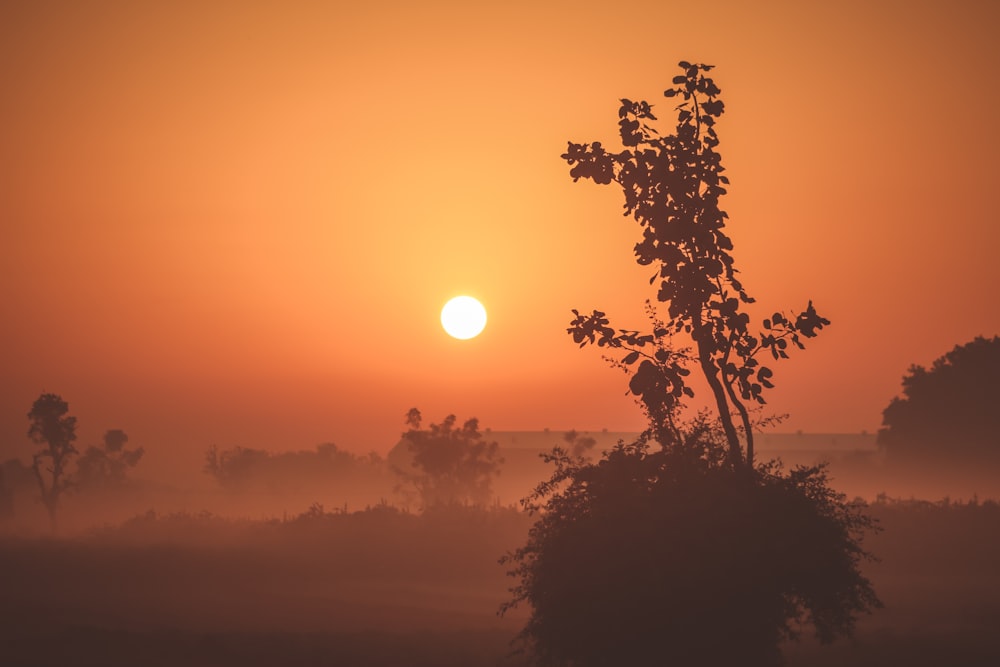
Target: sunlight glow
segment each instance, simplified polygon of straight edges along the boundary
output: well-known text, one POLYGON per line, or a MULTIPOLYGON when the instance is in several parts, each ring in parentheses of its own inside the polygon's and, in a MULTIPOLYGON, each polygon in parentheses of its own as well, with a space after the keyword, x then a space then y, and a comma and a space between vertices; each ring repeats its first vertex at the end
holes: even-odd
POLYGON ((486 311, 482 304, 474 298, 467 296, 458 296, 447 302, 441 312, 441 323, 446 332, 451 336, 457 339, 463 340, 472 338, 480 334, 486 325, 487 317, 486 311))

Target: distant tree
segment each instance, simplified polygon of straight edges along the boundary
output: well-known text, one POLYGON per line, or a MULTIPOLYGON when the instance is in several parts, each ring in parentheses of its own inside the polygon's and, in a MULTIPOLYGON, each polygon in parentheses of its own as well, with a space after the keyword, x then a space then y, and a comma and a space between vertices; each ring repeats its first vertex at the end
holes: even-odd
POLYGON ((32 467, 39 486, 41 499, 49 514, 53 532, 56 528, 56 516, 61 496, 73 485, 66 475, 66 467, 70 459, 77 451, 73 445, 76 438, 76 418, 68 415, 68 404, 60 396, 53 394, 42 394, 34 403, 28 415, 30 423, 28 437, 42 449, 33 455, 32 467))
POLYGON ((486 505, 492 500, 492 479, 499 474, 499 467, 503 460, 498 457, 498 443, 485 441, 479 430, 478 419, 471 418, 458 428, 455 415, 449 415, 439 424, 431 424, 428 429, 421 429, 422 418, 418 409, 412 408, 406 415, 407 431, 401 436, 411 459, 411 469, 396 468, 396 472, 406 484, 412 485, 425 508, 437 505, 458 503, 463 504, 486 505))
POLYGON ((1000 336, 990 339, 979 337, 952 350, 934 361, 929 369, 916 365, 911 366, 902 381, 903 396, 894 398, 883 412, 883 425, 878 434, 877 441, 893 460, 922 462, 936 461, 960 464, 1000 463, 1000 386, 996 383, 1000 374, 1000 336))
POLYGON ((127 433, 119 429, 106 431, 103 440, 103 447, 90 446, 77 461, 76 483, 82 488, 106 488, 119 487, 124 484, 128 470, 136 466, 144 453, 142 446, 131 450, 124 448, 128 441, 127 433))
POLYGON ((868 555, 860 544, 871 523, 863 504, 850 503, 830 488, 822 466, 783 471, 777 464, 755 462, 753 433, 763 420, 753 418, 750 406, 763 404, 773 373, 759 358, 781 359, 829 323, 811 306, 796 314, 773 313, 755 333, 742 306, 754 302, 738 278, 719 200, 726 191, 715 126, 724 109, 717 86, 705 74, 712 66, 680 62, 681 71, 664 96, 678 99, 676 132, 663 136, 648 124, 656 120, 650 104, 623 99, 618 123, 624 150, 610 153, 599 143, 571 144, 563 157, 571 166, 571 176, 622 187, 626 213, 639 221, 643 237, 634 249, 639 265, 656 264, 651 283, 660 282, 656 298, 667 306, 665 321, 647 301, 652 331, 615 330, 602 311, 575 315, 568 331, 579 345, 596 344, 612 355, 612 363, 630 374, 629 390, 640 399, 650 426, 634 444, 621 444, 591 464, 557 447, 548 458, 556 470, 523 504, 539 517, 525 545, 504 558, 518 583, 505 610, 524 601, 533 607, 522 637, 543 664, 583 667, 609 665, 780 665, 779 640, 796 635, 801 624, 811 624, 823 642, 851 632, 857 616, 881 604, 859 566, 868 555), (681 406, 695 392, 686 380, 694 363, 710 389, 718 413, 684 421, 681 406), (693 347, 675 347, 675 337, 684 335, 693 347))
POLYGON ((389 487, 384 461, 375 453, 359 456, 339 448, 333 443, 324 443, 309 451, 270 452, 265 450, 240 447, 222 450, 212 445, 206 453, 204 471, 226 488, 235 491, 267 491, 281 493, 299 492, 305 489, 311 492, 328 492, 334 483, 342 491, 374 490, 383 483, 389 487))
POLYGON ((245 485, 256 476, 269 456, 268 451, 241 447, 221 451, 213 444, 206 453, 204 470, 221 484, 227 487, 237 487, 245 485))
POLYGON ((596 441, 593 437, 581 435, 576 430, 571 430, 563 434, 563 438, 566 443, 570 455, 575 458, 584 457, 591 451, 596 444, 596 441))

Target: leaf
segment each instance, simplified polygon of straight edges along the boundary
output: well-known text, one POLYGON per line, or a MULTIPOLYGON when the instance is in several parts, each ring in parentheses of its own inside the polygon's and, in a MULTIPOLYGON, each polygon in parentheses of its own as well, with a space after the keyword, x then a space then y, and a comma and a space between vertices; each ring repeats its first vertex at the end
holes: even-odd
POLYGON ((622 361, 625 365, 630 365, 634 363, 638 360, 639 356, 639 351, 633 351, 624 357, 622 361))
POLYGON ((720 100, 705 101, 701 106, 702 106, 703 111, 711 116, 720 116, 724 111, 724 103, 720 100))

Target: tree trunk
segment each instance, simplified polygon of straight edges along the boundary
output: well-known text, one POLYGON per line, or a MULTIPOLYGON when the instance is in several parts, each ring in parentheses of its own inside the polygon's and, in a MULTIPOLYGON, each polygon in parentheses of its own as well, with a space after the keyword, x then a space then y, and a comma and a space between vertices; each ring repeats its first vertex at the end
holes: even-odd
POLYGON ((711 353, 711 347, 704 341, 706 334, 703 324, 695 328, 693 333, 697 342, 699 361, 704 375, 714 395, 719 415, 729 446, 729 458, 734 468, 740 467, 744 461, 739 437, 732 420, 731 408, 725 394, 725 390, 719 377, 719 370, 715 363, 711 353))

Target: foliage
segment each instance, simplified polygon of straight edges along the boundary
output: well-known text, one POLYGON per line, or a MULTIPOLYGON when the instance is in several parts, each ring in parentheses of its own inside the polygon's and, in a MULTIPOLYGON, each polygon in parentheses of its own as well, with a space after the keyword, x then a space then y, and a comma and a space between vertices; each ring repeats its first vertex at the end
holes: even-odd
POLYGON ((772 387, 773 370, 760 362, 765 355, 775 360, 787 358, 790 345, 803 349, 803 339, 814 337, 829 321, 818 315, 811 302, 799 314, 774 313, 754 332, 743 306, 754 302, 738 278, 731 251, 734 244, 724 231, 727 214, 719 205, 730 179, 723 174, 716 123, 725 110, 718 86, 706 74, 713 66, 683 62, 664 96, 678 99, 676 132, 662 136, 650 123, 657 121, 648 102, 621 99, 619 127, 624 150, 610 153, 601 143, 570 144, 563 157, 571 166, 570 175, 603 184, 617 183, 623 190, 625 215, 631 215, 642 227, 642 240, 633 247, 638 264, 656 268, 649 283, 659 282, 657 301, 667 304, 668 318, 646 333, 613 328, 604 312, 596 310, 586 316, 576 310, 568 331, 579 345, 593 344, 621 351, 622 365, 639 364, 630 382, 630 391, 639 397, 656 428, 674 431, 673 408, 684 396, 694 396, 687 382, 687 350, 675 351, 665 338, 682 331, 694 342, 694 356, 712 392, 726 437, 731 464, 753 468, 753 426, 747 404, 764 404, 764 390, 772 387), (731 414, 739 414, 741 429, 736 428, 731 414))
POLYGON ((73 445, 76 438, 76 418, 68 415, 68 403, 58 395, 45 393, 41 395, 34 403, 28 415, 30 425, 27 436, 42 449, 33 454, 32 467, 39 486, 41 499, 49 513, 53 531, 56 525, 56 514, 61 496, 73 485, 66 475, 66 467, 70 459, 77 451, 73 445))
POLYGON ((461 504, 488 505, 492 499, 492 478, 499 474, 502 461, 498 456, 498 443, 484 441, 477 418, 471 418, 458 428, 455 415, 449 415, 439 424, 431 424, 427 430, 421 429, 422 418, 418 409, 412 408, 406 416, 408 430, 401 435, 411 459, 411 470, 395 468, 404 483, 415 489, 425 509, 444 504, 461 504))
POLYGON ((961 345, 934 361, 930 369, 917 365, 912 366, 902 380, 903 396, 894 398, 883 412, 883 425, 878 434, 878 441, 892 458, 918 460, 935 459, 942 462, 979 464, 1000 462, 1000 448, 997 435, 1000 431, 1000 411, 996 408, 1000 397, 996 381, 1000 371, 1000 336, 989 339, 980 337, 961 345))
POLYGON ((76 482, 82 488, 103 488, 120 487, 125 483, 127 471, 137 465, 144 453, 144 449, 140 447, 131 450, 124 448, 128 441, 128 435, 118 428, 106 432, 103 439, 103 447, 90 446, 77 461, 76 482))
POLYGON ((823 642, 852 631, 856 615, 880 605, 869 581, 861 575, 858 564, 869 556, 861 547, 862 534, 873 525, 862 507, 829 490, 823 467, 798 468, 786 474, 774 466, 762 466, 752 478, 725 464, 725 438, 701 420, 676 447, 650 449, 646 441, 619 445, 598 463, 587 463, 558 449, 551 457, 556 473, 525 501, 528 509, 539 515, 525 545, 504 559, 519 582, 504 610, 527 601, 533 612, 521 636, 542 664, 563 665, 780 665, 779 639, 796 636, 801 623, 811 623, 823 642))

